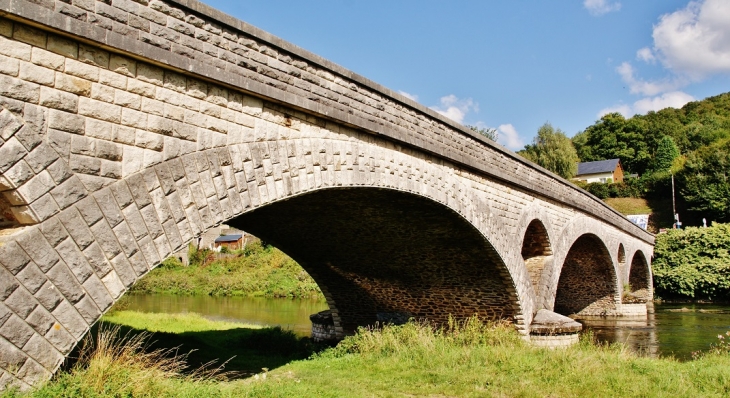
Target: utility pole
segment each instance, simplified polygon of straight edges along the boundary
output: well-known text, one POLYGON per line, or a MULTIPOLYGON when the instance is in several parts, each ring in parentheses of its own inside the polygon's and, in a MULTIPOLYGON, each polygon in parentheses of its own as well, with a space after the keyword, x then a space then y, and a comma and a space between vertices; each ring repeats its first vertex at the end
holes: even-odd
POLYGON ((681 226, 678 215, 676 211, 675 194, 675 192, 674 177, 672 172, 671 177, 672 197, 673 219, 674 217, 675 223, 675 228, 679 228, 681 226))

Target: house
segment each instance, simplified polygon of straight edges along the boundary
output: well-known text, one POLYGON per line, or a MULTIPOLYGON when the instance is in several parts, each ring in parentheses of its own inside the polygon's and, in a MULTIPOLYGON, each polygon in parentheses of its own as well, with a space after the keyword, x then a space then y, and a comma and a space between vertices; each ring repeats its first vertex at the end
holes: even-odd
POLYGON ((232 235, 224 235, 219 237, 215 239, 214 244, 214 248, 225 247, 231 250, 240 250, 243 246, 243 234, 234 234, 232 235))
POLYGON ((618 182, 622 182, 624 178, 624 173, 619 159, 608 159, 610 160, 605 160, 589 162, 583 162, 578 164, 578 170, 577 174, 573 179, 588 183, 598 182, 603 183, 618 182))

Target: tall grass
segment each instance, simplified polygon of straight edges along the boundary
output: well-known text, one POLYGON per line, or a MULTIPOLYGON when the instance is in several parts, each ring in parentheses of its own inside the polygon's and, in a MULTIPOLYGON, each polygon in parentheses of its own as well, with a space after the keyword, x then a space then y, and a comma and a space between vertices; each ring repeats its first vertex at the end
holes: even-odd
POLYGON ((90 333, 81 343, 78 359, 70 371, 60 373, 54 381, 30 393, 33 397, 152 397, 177 396, 185 391, 196 391, 200 393, 216 389, 216 383, 225 379, 225 373, 217 372, 217 368, 210 370, 187 369, 186 355, 177 353, 175 347, 154 349, 149 349, 151 333, 120 333, 120 326, 106 326, 102 325, 96 333, 90 333))
POLYGON ((474 316, 463 320, 456 320, 451 317, 446 325, 434 326, 425 321, 412 321, 400 326, 386 325, 370 328, 361 328, 354 336, 350 336, 334 348, 323 354, 335 357, 353 353, 372 355, 389 355, 407 353, 416 350, 432 352, 457 347, 503 346, 508 345, 519 347, 524 343, 515 330, 513 326, 506 322, 483 322, 478 317, 474 316))
MULTIPOLYGON (((589 338, 582 339, 580 344, 564 350, 541 349, 530 346, 508 324, 483 322, 476 318, 437 327, 421 322, 359 330, 336 347, 314 355, 309 360, 291 361, 287 364, 261 370, 253 377, 243 380, 221 380, 207 375, 186 373, 184 357, 170 357, 173 346, 150 352, 144 336, 120 341, 107 336, 87 347, 81 362, 70 372, 62 374, 49 384, 26 395, 41 397, 271 397, 417 397, 421 396, 456 397, 596 397, 617 396, 668 397, 726 397, 730 395, 730 355, 723 337, 715 348, 692 361, 680 362, 670 358, 655 359, 638 357, 619 345, 594 345, 589 338)), ((273 340, 258 340, 257 346, 269 345, 273 340)), ((228 353, 237 351, 237 345, 229 343, 228 353)))

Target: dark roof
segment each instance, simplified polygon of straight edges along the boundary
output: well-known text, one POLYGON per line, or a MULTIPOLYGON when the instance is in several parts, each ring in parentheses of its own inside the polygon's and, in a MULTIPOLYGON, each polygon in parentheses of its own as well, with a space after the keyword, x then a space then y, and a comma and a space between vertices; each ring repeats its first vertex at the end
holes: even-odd
POLYGON ((215 238, 215 243, 228 242, 234 242, 240 240, 243 236, 239 234, 235 235, 227 235, 221 236, 216 239, 215 238))
POLYGON ((620 160, 618 159, 613 159, 597 161, 589 162, 583 162, 578 164, 578 170, 577 175, 581 175, 603 173, 610 172, 614 171, 616 167, 620 160))

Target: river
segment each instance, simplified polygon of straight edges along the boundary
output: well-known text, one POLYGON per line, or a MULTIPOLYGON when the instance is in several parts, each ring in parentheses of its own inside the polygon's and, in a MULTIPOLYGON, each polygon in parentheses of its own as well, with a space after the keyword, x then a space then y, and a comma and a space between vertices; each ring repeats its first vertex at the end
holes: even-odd
MULTIPOLYGON (((706 350, 710 344, 717 341, 717 335, 730 331, 730 305, 695 304, 656 304, 646 320, 611 320, 601 319, 582 322, 586 328, 592 329, 598 340, 605 342, 621 342, 637 353, 654 357, 672 355, 683 360, 690 359, 693 351, 706 350)), ((201 314, 210 319, 231 321, 258 325, 279 326, 302 336, 309 336, 311 327, 308 316, 328 308, 323 301, 257 298, 196 296, 129 295, 129 309, 145 312, 170 313, 181 313, 192 312, 201 314)))

